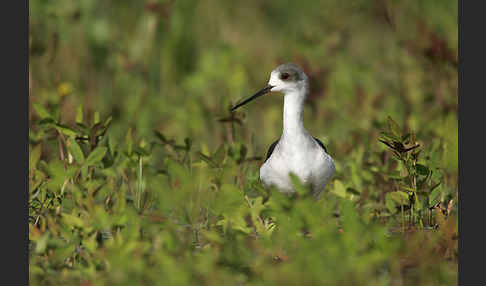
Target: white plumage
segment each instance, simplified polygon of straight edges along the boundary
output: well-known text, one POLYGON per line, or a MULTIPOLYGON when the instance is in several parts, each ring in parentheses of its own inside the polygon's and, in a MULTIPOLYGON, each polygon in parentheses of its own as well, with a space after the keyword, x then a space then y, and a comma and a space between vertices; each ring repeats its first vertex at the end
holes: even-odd
POLYGON ((308 79, 304 72, 296 65, 291 63, 281 65, 272 71, 268 86, 250 98, 235 106, 233 110, 268 92, 282 92, 284 96, 283 125, 283 131, 280 139, 272 144, 267 154, 267 159, 260 169, 260 178, 265 186, 275 186, 282 192, 295 192, 289 174, 294 173, 305 185, 310 185, 315 196, 319 195, 335 172, 334 162, 322 143, 318 139, 311 136, 303 125, 304 102, 308 93, 308 79))

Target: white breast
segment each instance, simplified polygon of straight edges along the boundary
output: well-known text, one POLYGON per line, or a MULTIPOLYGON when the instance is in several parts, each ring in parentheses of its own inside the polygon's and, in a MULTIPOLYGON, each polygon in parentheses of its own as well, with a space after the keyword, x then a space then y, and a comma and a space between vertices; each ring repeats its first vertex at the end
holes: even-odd
POLYGON ((307 140, 298 144, 290 144, 287 142, 279 142, 275 148, 270 158, 264 163, 260 169, 260 178, 266 186, 276 186, 282 192, 295 192, 289 174, 293 173, 305 184, 310 185, 315 195, 318 195, 324 188, 334 173, 335 169, 334 162, 332 158, 313 140, 307 140))

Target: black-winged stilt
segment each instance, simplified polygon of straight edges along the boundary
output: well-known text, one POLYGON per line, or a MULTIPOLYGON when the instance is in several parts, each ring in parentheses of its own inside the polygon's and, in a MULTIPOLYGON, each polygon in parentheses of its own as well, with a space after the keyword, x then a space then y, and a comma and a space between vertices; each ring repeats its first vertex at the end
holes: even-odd
POLYGON ((308 78, 298 66, 292 63, 287 63, 279 66, 271 72, 270 79, 267 86, 252 96, 233 107, 231 111, 269 92, 282 92, 284 96, 283 125, 283 131, 281 137, 273 143, 268 150, 264 164, 260 167, 260 180, 267 186, 276 186, 281 192, 290 193, 295 192, 289 174, 293 173, 305 184, 310 186, 314 195, 318 196, 324 188, 335 171, 334 161, 320 140, 310 135, 303 125, 304 102, 308 93, 308 78))

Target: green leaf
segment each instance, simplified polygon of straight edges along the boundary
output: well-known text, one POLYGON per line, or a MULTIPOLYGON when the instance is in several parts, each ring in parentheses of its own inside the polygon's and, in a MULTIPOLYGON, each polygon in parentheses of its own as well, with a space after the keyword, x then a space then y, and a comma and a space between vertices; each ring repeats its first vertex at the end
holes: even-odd
POLYGON ((406 133, 408 134, 403 135, 401 139, 402 139, 402 142, 406 142, 409 138, 411 134, 410 133, 406 133))
POLYGON ((36 241, 36 245, 35 252, 38 254, 43 253, 45 250, 46 249, 49 238, 49 234, 50 233, 46 232, 36 241))
POLYGON ((150 152, 144 148, 138 146, 134 146, 133 148, 133 152, 138 155, 141 156, 149 156, 150 154, 150 152))
POLYGON ((76 112, 75 122, 79 124, 82 124, 83 122, 83 106, 81 105, 79 105, 76 112))
POLYGON ((389 144, 392 144, 392 142, 397 140, 397 138, 391 133, 385 131, 381 131, 380 134, 381 139, 389 144))
POLYGON ((361 194, 359 191, 353 188, 348 187, 346 190, 346 192, 351 193, 349 194, 360 196, 361 194))
POLYGON ((107 151, 107 147, 98 146, 100 147, 95 148, 88 156, 84 163, 84 166, 89 166, 93 165, 98 162, 102 160, 105 155, 107 151))
POLYGON ((84 162, 85 158, 82 150, 76 141, 73 137, 70 137, 68 140, 68 149, 76 161, 77 162, 81 164, 84 162))
POLYGON ((198 154, 201 160, 208 164, 210 167, 214 168, 218 167, 217 163, 216 163, 211 159, 212 158, 205 155, 201 152, 198 152, 198 154))
POLYGON ((305 195, 310 192, 310 188, 309 188, 305 185, 304 184, 297 175, 291 172, 289 175, 291 182, 294 187, 295 190, 298 195, 305 195))
POLYGON ((416 170, 418 174, 422 175, 427 176, 430 172, 429 168, 423 165, 419 164, 416 165, 416 170))
POLYGON ((158 139, 164 143, 164 144, 168 142, 168 141, 164 135, 160 132, 156 130, 154 130, 154 133, 158 139))
POLYGON ((414 208, 418 211, 422 211, 428 202, 427 197, 424 195, 420 195, 420 194, 416 196, 416 202, 415 200, 414 208))
POLYGON ((41 145, 39 144, 32 148, 31 151, 29 153, 29 169, 32 170, 36 167, 38 161, 39 161, 41 154, 41 145))
POLYGON ((88 251, 92 253, 96 250, 97 246, 97 242, 96 239, 97 233, 95 232, 89 237, 83 240, 83 245, 88 251))
POLYGON ((385 205, 387 208, 391 213, 395 213, 396 209, 396 204, 390 196, 386 196, 385 199, 385 205))
POLYGON ((389 116, 387 118, 388 129, 391 134, 397 139, 395 140, 400 140, 401 138, 401 129, 397 123, 389 116))
POLYGON ((112 116, 109 116, 105 121, 103 124, 106 129, 111 123, 112 121, 112 116))
POLYGON ((34 102, 33 105, 33 107, 37 114, 41 119, 50 118, 54 119, 53 118, 52 114, 44 107, 40 104, 36 102, 34 102))
POLYGON ((108 138, 108 143, 107 141, 109 149, 111 154, 114 155, 116 147, 117 147, 117 143, 115 139, 114 139, 112 135, 109 135, 108 138))
POLYGON ((441 188, 436 188, 430 193, 429 198, 429 207, 431 207, 435 205, 440 202, 441 192, 441 188))
POLYGON ((401 186, 401 189, 408 191, 409 194, 413 193, 416 191, 412 188, 407 186, 401 186))
POLYGON ((103 133, 105 128, 104 127, 101 123, 95 123, 91 128, 89 132, 90 135, 88 136, 93 137, 101 136, 103 133))
POLYGON ((100 123, 100 115, 98 111, 95 111, 93 120, 93 124, 95 125, 99 123, 100 123))
POLYGON ((217 194, 216 199, 212 205, 211 209, 213 210, 216 215, 233 212, 237 208, 244 203, 243 197, 241 191, 236 187, 232 185, 228 184, 223 184, 217 194))
POLYGON ((429 191, 430 192, 431 192, 438 187, 441 183, 442 182, 437 182, 439 183, 434 183, 430 184, 432 185, 429 191))
POLYGON ((408 205, 409 203, 409 196, 407 193, 400 191, 394 191, 396 192, 391 192, 386 195, 388 197, 394 202, 399 205, 408 205))
POLYGON ((77 132, 69 127, 60 124, 56 124, 55 127, 58 132, 63 134, 67 136, 76 136, 77 134, 77 132))
POLYGON ((340 197, 345 198, 346 198, 346 189, 343 184, 340 180, 335 180, 333 189, 330 191, 340 197))
POLYGON ((63 213, 62 216, 62 221, 67 225, 73 227, 77 227, 82 228, 84 225, 84 223, 82 219, 76 216, 69 214, 63 213))
POLYGON ((203 229, 202 228, 201 233, 204 237, 204 238, 212 243, 216 243, 220 244, 224 242, 223 238, 221 236, 218 231, 212 231, 203 229))
POLYGON ((76 123, 76 128, 78 132, 78 135, 83 135, 85 136, 90 134, 90 130, 87 126, 82 123, 76 123))

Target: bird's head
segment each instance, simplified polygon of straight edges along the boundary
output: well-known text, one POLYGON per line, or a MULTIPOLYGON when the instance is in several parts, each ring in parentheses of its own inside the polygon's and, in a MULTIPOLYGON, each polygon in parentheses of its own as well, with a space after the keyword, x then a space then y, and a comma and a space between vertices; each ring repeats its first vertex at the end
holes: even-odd
POLYGON ((239 107, 261 96, 270 92, 281 92, 285 94, 291 93, 300 95, 305 96, 308 85, 308 79, 306 75, 296 64, 291 63, 287 63, 279 66, 272 71, 270 77, 269 81, 267 86, 253 95, 247 99, 241 102, 232 108, 231 111, 233 111, 239 107))
POLYGON ((291 92, 300 91, 307 88, 307 82, 308 80, 306 74, 296 64, 290 63, 286 63, 288 64, 283 64, 274 69, 271 73, 270 79, 268 85, 272 86, 271 91, 274 92, 280 92, 287 93, 291 92))

